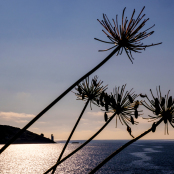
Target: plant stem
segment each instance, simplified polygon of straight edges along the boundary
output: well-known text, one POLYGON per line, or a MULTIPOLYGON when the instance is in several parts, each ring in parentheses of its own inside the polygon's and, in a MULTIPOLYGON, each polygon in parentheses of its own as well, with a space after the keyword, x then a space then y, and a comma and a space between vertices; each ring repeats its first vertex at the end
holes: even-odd
POLYGON ((25 126, 13 137, 0 149, 0 154, 11 144, 21 135, 34 123, 45 113, 52 107, 60 100, 69 92, 77 85, 83 80, 94 72, 98 69, 114 55, 120 48, 119 46, 111 52, 106 58, 90 71, 86 74, 83 76, 72 85, 66 90, 58 97, 43 110, 25 126))
MULTIPOLYGON (((89 103, 90 100, 88 99, 79 117, 75 125, 68 138, 65 144, 59 157, 57 161, 58 163, 60 161, 63 154, 72 136, 81 118, 86 108, 89 103)), ((56 170, 57 166, 56 165, 53 169, 52 174, 54 174, 54 173, 56 170)))
POLYGON ((82 148, 87 144, 99 134, 109 123, 114 117, 116 114, 117 113, 114 113, 105 124, 101 127, 99 131, 97 132, 89 139, 75 150, 68 155, 60 161, 58 162, 44 173, 45 174, 46 174, 52 170, 53 168, 57 166, 70 157, 75 153, 82 148))
MULTIPOLYGON (((131 140, 122 146, 114 152, 104 160, 89 173, 89 174, 93 174, 98 170, 111 159, 120 152, 127 147, 139 139, 147 134, 152 131, 152 128, 149 129, 137 137, 131 140)), ((163 120, 163 118, 161 118, 156 124, 156 128, 163 120)))

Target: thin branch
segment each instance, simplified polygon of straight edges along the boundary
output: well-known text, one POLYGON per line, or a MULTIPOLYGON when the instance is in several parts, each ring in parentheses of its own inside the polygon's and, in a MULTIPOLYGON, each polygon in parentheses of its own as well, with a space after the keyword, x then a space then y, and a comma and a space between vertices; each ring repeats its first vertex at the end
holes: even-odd
POLYGON ((24 127, 13 137, 0 149, 0 154, 11 144, 21 135, 33 124, 44 114, 51 108, 60 100, 69 92, 77 85, 83 80, 87 77, 89 76, 98 69, 105 63, 118 51, 119 51, 120 47, 119 45, 118 47, 111 52, 106 58, 90 71, 86 74, 83 76, 72 85, 66 90, 58 97, 43 110, 24 127))
POLYGON ((74 154, 82 148, 87 144, 99 134, 109 123, 114 117, 116 114, 115 112, 108 120, 101 128, 98 132, 97 132, 89 139, 75 150, 68 155, 60 161, 58 162, 44 173, 45 174, 47 174, 49 172, 54 168, 63 162, 74 154))
MULTIPOLYGON (((75 125, 68 138, 65 144, 59 157, 57 161, 58 163, 60 161, 67 146, 76 128, 84 112, 86 108, 89 103, 90 100, 88 99, 79 117, 75 125)), ((54 173, 56 170, 57 166, 56 165, 52 172, 52 174, 54 174, 54 173)))
MULTIPOLYGON (((152 128, 149 129, 137 137, 131 140, 121 147, 114 152, 104 160, 90 172, 89 173, 89 174, 93 174, 98 170, 111 159, 124 149, 139 139, 147 134, 152 131, 152 128)), ((161 118, 156 124, 156 128, 163 120, 163 118, 161 118)))

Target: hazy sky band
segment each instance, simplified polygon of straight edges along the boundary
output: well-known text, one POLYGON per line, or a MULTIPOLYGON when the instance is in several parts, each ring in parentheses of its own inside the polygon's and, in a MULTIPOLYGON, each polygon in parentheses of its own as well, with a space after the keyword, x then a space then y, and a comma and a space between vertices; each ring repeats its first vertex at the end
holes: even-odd
MULTIPOLYGON (((45 107, 83 74, 84 74, 106 57, 110 52, 98 53, 98 50, 107 48, 105 44, 95 41, 94 37, 106 40, 106 36, 102 32, 102 27, 96 19, 102 19, 102 13, 106 13, 109 19, 115 18, 118 13, 118 21, 121 23, 122 10, 126 7, 125 16, 130 16, 135 8, 135 16, 137 16, 144 5, 146 6, 144 12, 150 19, 145 26, 146 29, 155 24, 153 30, 156 32, 144 42, 148 44, 162 42, 162 45, 150 48, 140 54, 132 54, 135 59, 133 66, 124 54, 113 58, 93 75, 99 75, 99 79, 103 80, 105 85, 109 84, 107 92, 111 92, 115 86, 120 86, 126 83, 128 90, 133 87, 136 93, 146 93, 150 95, 149 89, 155 90, 156 86, 161 86, 162 93, 166 94, 169 89, 171 89, 170 95, 174 96, 173 70, 174 61, 173 58, 173 23, 171 22, 173 18, 173 1, 141 1, 119 1, 115 0, 101 1, 76 1, 71 2, 61 1, 26 1, 4 1, 0 2, 0 19, 1 23, 0 36, 0 81, 0 123, 18 127, 22 127, 45 107), (13 115, 8 116, 9 112, 13 115)), ((81 110, 84 105, 83 101, 76 101, 76 97, 73 93, 69 93, 64 99, 30 128, 33 132, 42 133, 49 137, 53 133, 56 139, 66 139, 81 110)), ((100 109, 94 106, 92 112, 89 107, 81 123, 77 129, 77 133, 73 137, 73 139, 88 139, 104 122, 103 114, 100 109)), ((103 139, 130 138, 126 131, 126 127, 119 125, 116 130, 114 121, 97 139, 103 139)), ((155 134, 149 134, 147 138, 172 138, 172 130, 169 126, 169 136, 164 136, 164 126, 162 125, 155 134)), ((152 123, 148 123, 140 118, 143 123, 138 126, 133 126, 132 131, 135 135, 150 127, 152 123)), ((145 109, 144 116, 149 115, 145 109)))

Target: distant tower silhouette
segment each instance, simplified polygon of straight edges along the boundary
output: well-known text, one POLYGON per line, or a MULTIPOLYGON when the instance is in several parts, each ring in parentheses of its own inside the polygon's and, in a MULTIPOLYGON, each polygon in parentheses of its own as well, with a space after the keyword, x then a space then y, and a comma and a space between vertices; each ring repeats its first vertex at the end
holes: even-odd
POLYGON ((51 136, 51 140, 54 141, 54 137, 52 133, 51 136))

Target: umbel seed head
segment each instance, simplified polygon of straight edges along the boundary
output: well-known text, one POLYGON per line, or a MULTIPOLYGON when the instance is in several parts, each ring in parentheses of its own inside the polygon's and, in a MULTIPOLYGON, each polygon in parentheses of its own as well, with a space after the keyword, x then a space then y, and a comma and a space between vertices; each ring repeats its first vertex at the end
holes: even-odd
POLYGON ((101 94, 103 94, 106 89, 107 89, 107 84, 106 86, 102 86, 103 81, 98 81, 98 76, 94 76, 94 79, 93 77, 90 83, 89 78, 90 77, 88 77, 75 87, 75 90, 78 92, 74 94, 76 95, 78 100, 82 100, 87 101, 89 100, 91 109, 92 109, 91 104, 91 103, 95 105, 99 106, 99 102, 101 94))
POLYGON ((142 39, 143 40, 148 37, 154 33, 154 31, 149 31, 151 28, 155 26, 155 25, 143 31, 139 31, 144 27, 145 24, 149 19, 150 18, 144 19, 145 14, 141 15, 145 7, 143 7, 143 8, 136 19, 134 19, 135 9, 134 10, 131 17, 129 21, 128 20, 126 16, 124 19, 125 7, 122 14, 122 21, 121 25, 118 25, 118 20, 116 14, 116 20, 112 19, 113 23, 112 25, 106 14, 103 14, 103 20, 96 19, 100 22, 100 23, 105 29, 106 30, 102 30, 106 35, 110 41, 105 41, 95 38, 93 39, 95 39, 102 42, 111 44, 115 45, 110 48, 105 50, 98 50, 101 51, 107 51, 114 48, 118 50, 117 55, 122 53, 123 49, 124 49, 128 57, 133 64, 133 59, 132 54, 132 52, 136 52, 139 53, 147 47, 153 46, 161 44, 161 42, 156 44, 151 43, 153 44, 146 45, 142 43, 142 39))
MULTIPOLYGON (((157 93, 157 97, 155 98, 152 92, 152 90, 150 90, 151 94, 153 98, 153 100, 150 100, 147 95, 146 97, 147 99, 149 103, 148 103, 145 101, 142 102, 142 105, 146 107, 148 110, 152 111, 154 115, 153 116, 149 115, 149 118, 145 118, 145 119, 149 119, 149 121, 153 121, 158 120, 162 118, 164 122, 165 126, 165 133, 167 132, 168 135, 168 124, 170 124, 174 129, 174 102, 172 100, 172 96, 169 96, 170 89, 167 94, 163 98, 162 96, 160 88, 160 85, 159 88, 156 88, 157 93)), ((152 131, 156 132, 155 131, 155 121, 154 124, 152 126, 152 131)))
MULTIPOLYGON (((135 125, 139 123, 133 119, 135 118, 133 117, 134 115, 136 119, 140 115, 142 114, 138 113, 139 100, 135 101, 135 98, 139 97, 137 96, 139 95, 135 94, 134 95, 133 88, 129 91, 125 91, 125 89, 126 85, 122 85, 124 86, 114 88, 113 93, 110 94, 112 95, 109 95, 105 93, 103 93, 103 97, 101 97, 105 99, 103 101, 105 107, 105 111, 104 116, 105 121, 109 120, 108 119, 108 117, 106 113, 115 113, 116 119, 116 128, 117 126, 117 119, 121 122, 122 126, 123 124, 125 125, 129 128, 128 131, 131 136, 132 136, 131 131, 130 124, 135 125)), ((140 110, 139 112, 141 112, 140 110)))

